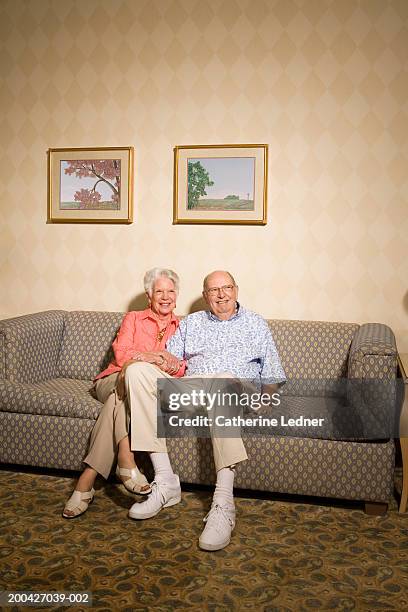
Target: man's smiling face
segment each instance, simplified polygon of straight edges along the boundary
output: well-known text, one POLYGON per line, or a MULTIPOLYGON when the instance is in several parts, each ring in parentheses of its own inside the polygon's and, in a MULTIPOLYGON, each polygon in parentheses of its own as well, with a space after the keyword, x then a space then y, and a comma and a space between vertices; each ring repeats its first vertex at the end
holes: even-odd
POLYGON ((210 309, 213 314, 222 320, 226 320, 232 317, 235 312, 238 293, 238 288, 228 273, 223 271, 215 271, 206 278, 205 286, 203 292, 203 296, 210 309))

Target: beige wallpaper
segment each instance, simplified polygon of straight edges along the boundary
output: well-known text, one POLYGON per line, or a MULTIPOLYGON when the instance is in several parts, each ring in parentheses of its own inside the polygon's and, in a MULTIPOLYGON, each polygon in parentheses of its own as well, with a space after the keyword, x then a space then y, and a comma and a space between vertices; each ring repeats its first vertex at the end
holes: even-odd
POLYGON ((178 311, 185 314, 200 294, 202 277, 213 268, 230 268, 239 282, 242 302, 267 317, 386 322, 395 330, 400 348, 408 352, 408 172, 408 1, 402 0, 30 0, 1 0, 0 5, 0 154, 1 216, 0 239, 0 317, 54 308, 120 310, 128 308, 140 292, 143 273, 149 266, 162 265, 175 268, 183 279, 178 311), (172 226, 172 149, 176 144, 251 143, 269 143, 269 174, 268 223, 265 227, 172 226), (135 146, 135 221, 131 226, 46 225, 46 150, 50 147, 135 146))

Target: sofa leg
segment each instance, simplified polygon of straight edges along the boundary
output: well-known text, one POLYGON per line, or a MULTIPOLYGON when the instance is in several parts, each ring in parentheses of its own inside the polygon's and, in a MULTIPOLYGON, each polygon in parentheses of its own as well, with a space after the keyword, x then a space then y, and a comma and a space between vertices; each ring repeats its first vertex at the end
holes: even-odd
POLYGON ((388 509, 388 504, 387 503, 375 502, 365 502, 365 513, 369 515, 373 515, 377 516, 384 515, 386 514, 388 509))

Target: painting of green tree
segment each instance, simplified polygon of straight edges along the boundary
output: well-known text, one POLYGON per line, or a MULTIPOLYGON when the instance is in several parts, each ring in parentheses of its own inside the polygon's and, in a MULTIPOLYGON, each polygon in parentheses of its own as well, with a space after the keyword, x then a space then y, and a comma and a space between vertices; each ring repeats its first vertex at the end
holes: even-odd
POLYGON ((207 195, 206 187, 214 185, 214 182, 210 180, 209 175, 199 160, 195 161, 189 159, 188 164, 188 204, 187 208, 190 210, 198 207, 198 204, 201 197, 207 195))
POLYGON ((188 171, 187 175, 188 185, 187 210, 216 210, 220 211, 243 210, 250 211, 254 209, 255 157, 230 157, 208 158, 188 158, 187 163, 188 171))

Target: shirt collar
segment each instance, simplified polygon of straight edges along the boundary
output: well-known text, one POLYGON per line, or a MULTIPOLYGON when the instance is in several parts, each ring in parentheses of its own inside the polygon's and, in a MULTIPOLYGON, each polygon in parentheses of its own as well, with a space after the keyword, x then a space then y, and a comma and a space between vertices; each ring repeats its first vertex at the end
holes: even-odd
MULTIPOLYGON (((152 308, 148 308, 143 311, 141 311, 141 315, 140 315, 142 319, 148 319, 154 320, 157 324, 158 320, 158 319, 154 312, 150 309, 152 308)), ((179 320, 178 319, 174 313, 173 311, 169 323, 177 322, 179 320)))
MULTIPOLYGON (((240 302, 236 302, 236 311, 233 316, 226 320, 227 321, 231 321, 239 317, 243 314, 244 310, 244 308, 238 303, 240 302)), ((220 319, 210 311, 206 311, 209 319, 214 321, 221 322, 222 320, 220 319)))

